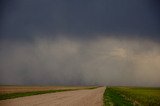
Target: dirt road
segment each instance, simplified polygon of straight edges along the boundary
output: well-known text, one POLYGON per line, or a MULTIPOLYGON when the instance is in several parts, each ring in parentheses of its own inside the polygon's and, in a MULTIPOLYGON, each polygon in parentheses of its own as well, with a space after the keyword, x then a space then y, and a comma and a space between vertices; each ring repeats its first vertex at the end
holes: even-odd
POLYGON ((56 93, 51 93, 39 95, 30 96, 26 97, 22 97, 13 99, 3 100, 0 101, 0 106, 102 106, 103 104, 103 95, 105 88, 106 87, 101 87, 101 88, 86 90, 69 91, 56 93))

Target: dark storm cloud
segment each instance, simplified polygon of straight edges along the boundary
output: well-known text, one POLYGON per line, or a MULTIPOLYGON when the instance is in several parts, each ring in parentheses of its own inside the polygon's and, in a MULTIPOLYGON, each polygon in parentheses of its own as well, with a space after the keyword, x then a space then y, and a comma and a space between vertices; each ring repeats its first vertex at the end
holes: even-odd
POLYGON ((4 84, 53 85, 123 85, 146 86, 160 86, 160 65, 159 67, 160 59, 160 13, 160 4, 159 0, 0 0, 0 84, 4 84))
POLYGON ((123 35, 131 37, 148 37, 152 39, 160 39, 159 35, 160 33, 160 29, 159 31, 160 25, 160 10, 159 6, 160 2, 157 0, 121 0, 123 1, 115 0, 74 0, 2 0, 1 3, 1 18, 0 34, 1 38, 31 38, 36 35, 41 36, 39 35, 46 36, 52 36, 58 33, 63 34, 70 34, 75 36, 73 37, 92 37, 96 33, 116 33, 118 37, 123 35))

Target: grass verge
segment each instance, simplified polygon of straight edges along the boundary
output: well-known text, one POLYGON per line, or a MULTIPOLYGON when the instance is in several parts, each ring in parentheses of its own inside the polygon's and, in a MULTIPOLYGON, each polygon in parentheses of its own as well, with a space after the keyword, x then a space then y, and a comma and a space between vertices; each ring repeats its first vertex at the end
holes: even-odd
POLYGON ((121 96, 120 92, 115 91, 114 88, 107 87, 104 93, 104 106, 132 106, 132 102, 128 100, 122 95, 121 96))

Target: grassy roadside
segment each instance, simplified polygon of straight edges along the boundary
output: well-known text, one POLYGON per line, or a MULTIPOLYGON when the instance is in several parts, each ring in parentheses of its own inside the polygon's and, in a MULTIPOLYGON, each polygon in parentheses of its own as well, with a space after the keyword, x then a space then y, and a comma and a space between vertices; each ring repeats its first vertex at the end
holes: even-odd
POLYGON ((20 97, 29 96, 42 94, 51 93, 61 92, 68 91, 80 90, 89 89, 94 89, 99 87, 90 87, 90 88, 76 89, 66 89, 62 90, 64 89, 60 90, 53 90, 39 91, 25 92, 11 93, 4 94, 0 94, 0 100, 11 99, 20 97))
POLYGON ((104 93, 104 106, 133 106, 132 102, 128 100, 123 96, 120 94, 120 92, 114 90, 114 88, 107 87, 104 93))
POLYGON ((104 93, 104 106, 160 106, 160 88, 148 88, 142 87, 144 88, 140 87, 106 87, 106 89, 104 93))

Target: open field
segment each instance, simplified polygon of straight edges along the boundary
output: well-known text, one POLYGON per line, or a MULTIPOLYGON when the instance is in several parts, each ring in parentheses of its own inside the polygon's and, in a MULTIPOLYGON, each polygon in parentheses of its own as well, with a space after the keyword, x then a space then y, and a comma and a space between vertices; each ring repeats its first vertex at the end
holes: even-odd
POLYGON ((83 87, 85 86, 0 86, 0 100, 2 100, 14 98, 28 96, 36 95, 41 94, 52 93, 65 91, 78 90, 85 89, 89 89, 98 88, 94 86, 83 87))
POLYGON ((96 86, 0 86, 0 94, 12 93, 25 92, 39 91, 52 90, 57 90, 72 89, 82 89, 94 87, 96 86))
POLYGON ((160 106, 160 88, 153 88, 137 87, 107 87, 104 94, 104 102, 105 106, 115 105, 116 106, 116 105, 121 106, 136 106, 134 105, 139 106, 160 106))
POLYGON ((105 87, 98 87, 100 88, 92 89, 87 89, 72 91, 62 92, 54 93, 50 93, 39 95, 29 96, 12 99, 2 100, 0 102, 0 106, 102 106, 103 104, 103 94, 105 90, 105 87))

